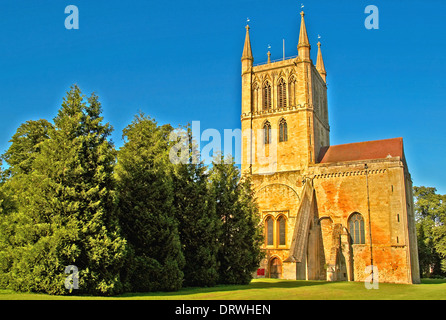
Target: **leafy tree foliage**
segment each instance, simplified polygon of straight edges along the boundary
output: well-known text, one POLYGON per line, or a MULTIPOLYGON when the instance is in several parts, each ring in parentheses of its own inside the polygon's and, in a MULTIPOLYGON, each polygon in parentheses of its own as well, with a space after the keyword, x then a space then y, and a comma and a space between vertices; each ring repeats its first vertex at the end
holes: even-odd
POLYGON ((143 114, 139 114, 128 127, 124 129, 123 136, 125 140, 125 144, 118 153, 118 164, 116 170, 119 200, 119 219, 123 233, 128 241, 131 251, 131 255, 127 264, 133 266, 124 272, 130 290, 134 291, 177 290, 182 287, 184 261, 178 231, 178 225, 175 215, 173 200, 172 169, 169 160, 169 134, 172 130, 172 126, 158 126, 156 122, 143 114))
POLYGON ((0 217, 2 217, 2 214, 5 215, 11 212, 15 209, 15 205, 12 199, 12 195, 8 194, 8 190, 5 186, 5 184, 7 180, 7 173, 3 170, 2 165, 3 161, 0 157, 0 217))
POLYGON ((216 204, 216 210, 217 216, 222 220, 221 235, 218 242, 220 246, 218 256, 218 261, 220 265, 219 274, 219 282, 226 284, 246 284, 250 282, 253 272, 258 268, 262 255, 260 248, 262 237, 262 233, 259 223, 260 219, 254 197, 249 177, 240 178, 240 173, 233 159, 225 159, 221 156, 214 159, 213 165, 210 171, 210 190, 216 204))
POLYGON ((0 285, 3 287, 9 286, 19 290, 23 287, 23 290, 29 290, 26 286, 19 285, 25 282, 26 278, 13 275, 12 268, 17 262, 22 261, 22 254, 29 243, 33 241, 34 232, 32 230, 33 219, 27 215, 24 209, 30 200, 29 195, 33 185, 33 179, 28 175, 32 172, 34 160, 40 153, 42 143, 49 138, 49 130, 53 127, 48 121, 44 120, 34 121, 30 120, 20 126, 17 131, 10 140, 11 144, 9 148, 1 157, 8 165, 6 170, 1 173, 0 200, 0 285), (21 211, 17 212, 20 207, 21 211), (13 277, 15 279, 8 280, 13 277))
POLYGON ((2 157, 9 166, 8 172, 11 174, 29 174, 32 170, 33 161, 40 152, 41 146, 44 141, 49 138, 49 130, 54 127, 47 120, 41 119, 36 121, 31 120, 19 126, 16 132, 10 141, 11 144, 9 148, 2 157))
POLYGON ((442 275, 446 275, 446 195, 437 194, 435 188, 422 186, 414 188, 416 222, 420 268, 423 276, 442 275))

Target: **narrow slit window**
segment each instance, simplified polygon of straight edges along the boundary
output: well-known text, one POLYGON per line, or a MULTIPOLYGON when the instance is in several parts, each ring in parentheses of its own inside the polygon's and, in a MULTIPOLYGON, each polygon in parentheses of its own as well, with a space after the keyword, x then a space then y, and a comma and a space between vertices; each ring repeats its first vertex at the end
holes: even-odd
POLYGON ((289 80, 289 86, 288 84, 289 94, 289 104, 290 106, 294 106, 296 104, 295 101, 295 95, 296 81, 294 76, 292 76, 289 80))
POLYGON ((266 145, 271 143, 271 126, 269 122, 267 122, 269 121, 265 122, 263 129, 264 133, 264 144, 266 145))
POLYGON ((283 142, 288 140, 287 131, 287 124, 286 120, 282 118, 279 124, 279 142, 283 142))

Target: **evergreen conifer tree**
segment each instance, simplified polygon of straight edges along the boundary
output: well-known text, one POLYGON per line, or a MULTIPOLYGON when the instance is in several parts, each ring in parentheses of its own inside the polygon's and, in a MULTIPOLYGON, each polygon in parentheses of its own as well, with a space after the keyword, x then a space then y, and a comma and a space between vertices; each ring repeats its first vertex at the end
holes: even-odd
POLYGON ((240 178, 240 172, 233 159, 225 159, 221 156, 220 158, 215 158, 213 164, 210 174, 210 189, 216 204, 216 212, 222 222, 221 233, 219 239, 219 246, 218 261, 220 265, 219 270, 219 282, 226 284, 246 284, 251 281, 253 272, 258 268, 262 255, 260 248, 262 239, 262 232, 259 223, 259 218, 258 211, 249 177, 240 178))
POLYGON ((208 189, 208 179, 207 168, 202 162, 194 161, 198 151, 195 144, 193 143, 190 128, 187 128, 187 132, 183 131, 187 145, 183 147, 189 150, 187 159, 183 159, 183 163, 175 164, 174 177, 173 181, 174 189, 174 202, 179 229, 180 238, 185 259, 184 276, 185 279, 184 286, 212 286, 216 284, 218 279, 217 253, 218 249, 218 244, 217 240, 219 235, 220 223, 215 211, 215 205, 208 189))
POLYGON ((138 114, 131 124, 124 129, 123 134, 126 143, 119 151, 116 172, 119 200, 119 219, 123 233, 128 241, 131 252, 127 265, 130 266, 124 273, 128 285, 128 289, 134 291, 154 291, 158 290, 171 291, 180 289, 182 285, 184 260, 178 233, 178 223, 175 216, 173 201, 172 167, 169 161, 169 134, 172 130, 172 126, 158 126, 156 122, 142 114, 138 114))
POLYGON ((71 265, 75 266, 79 272, 78 293, 84 293, 108 295, 122 292, 123 288, 119 275, 126 252, 126 241, 120 237, 114 207, 114 189, 113 170, 115 163, 115 153, 113 145, 108 139, 112 129, 108 124, 102 124, 101 107, 97 96, 93 94, 86 102, 78 86, 73 86, 64 99, 62 106, 54 120, 54 127, 49 130, 48 138, 39 145, 40 150, 32 162, 32 170, 27 174, 20 175, 11 185, 19 185, 21 199, 16 213, 9 217, 15 228, 6 230, 10 233, 10 245, 13 252, 7 274, 8 287, 21 291, 32 291, 59 294, 67 294, 65 268, 71 265))

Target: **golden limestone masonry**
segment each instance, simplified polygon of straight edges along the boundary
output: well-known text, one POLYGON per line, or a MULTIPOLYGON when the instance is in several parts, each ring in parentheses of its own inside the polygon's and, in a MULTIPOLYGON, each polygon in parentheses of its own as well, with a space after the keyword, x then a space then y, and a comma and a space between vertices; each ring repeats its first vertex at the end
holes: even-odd
POLYGON ((271 62, 268 54, 268 63, 254 65, 248 25, 242 57, 242 172, 252 177, 264 229, 265 240, 263 245, 266 255, 256 275, 274 278, 291 279, 340 281, 364 281, 370 277, 372 269, 378 282, 420 283, 411 178, 403 152, 403 140, 399 138, 331 146, 327 96, 326 72, 319 42, 316 66, 310 58, 310 45, 302 11, 299 38, 296 57, 271 62))

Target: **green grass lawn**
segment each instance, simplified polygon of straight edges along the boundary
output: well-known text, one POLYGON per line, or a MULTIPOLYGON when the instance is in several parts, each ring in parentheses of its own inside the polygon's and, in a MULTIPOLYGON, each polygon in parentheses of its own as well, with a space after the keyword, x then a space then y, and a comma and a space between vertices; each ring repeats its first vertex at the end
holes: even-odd
POLYGON ((400 300, 421 299, 433 300, 446 299, 446 280, 423 279, 421 284, 415 285, 392 284, 380 283, 378 289, 366 289, 363 282, 341 282, 307 281, 264 279, 255 279, 248 285, 240 285, 218 286, 210 288, 184 288, 177 292, 159 292, 126 294, 114 297, 66 296, 53 296, 44 294, 22 293, 17 293, 10 290, 0 290, 0 300, 22 300, 79 299, 109 299, 128 300, 144 299, 151 300, 155 299, 186 300, 205 300, 209 299, 230 300, 288 300, 292 299, 303 300, 364 300, 389 300, 396 299, 400 300))

